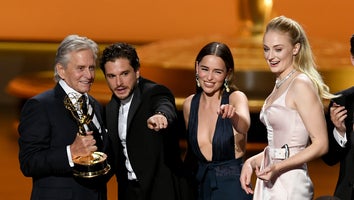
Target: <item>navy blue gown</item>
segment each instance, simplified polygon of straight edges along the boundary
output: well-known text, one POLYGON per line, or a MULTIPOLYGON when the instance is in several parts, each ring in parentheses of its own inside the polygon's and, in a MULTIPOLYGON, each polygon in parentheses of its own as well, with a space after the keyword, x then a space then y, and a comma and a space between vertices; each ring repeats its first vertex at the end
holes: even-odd
MULTIPOLYGON (((198 160, 198 167, 196 177, 198 184, 198 200, 236 200, 238 199, 243 200, 252 199, 252 195, 247 195, 241 187, 239 180, 243 162, 241 158, 235 159, 234 135, 231 121, 228 119, 222 119, 221 115, 218 117, 212 143, 212 161, 207 161, 201 152, 197 141, 198 123, 198 112, 201 93, 196 93, 192 99, 188 127, 188 140, 190 147, 190 149, 198 160)), ((221 104, 228 104, 229 100, 229 93, 224 92, 222 97, 221 104)))

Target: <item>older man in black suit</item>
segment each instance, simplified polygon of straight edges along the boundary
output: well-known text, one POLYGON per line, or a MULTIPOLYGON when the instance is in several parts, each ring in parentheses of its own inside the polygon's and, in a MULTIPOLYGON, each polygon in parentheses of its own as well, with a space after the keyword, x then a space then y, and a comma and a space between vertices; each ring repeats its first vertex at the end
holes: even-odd
MULTIPOLYGON (((350 200, 354 199, 354 134, 353 127, 354 103, 354 87, 352 87, 337 93, 342 95, 337 98, 332 100, 329 106, 329 112, 330 120, 328 120, 329 146, 329 152, 322 159, 329 165, 333 165, 340 162, 340 170, 337 185, 335 191, 334 196, 338 197, 342 200, 350 200)), ((350 50, 351 54, 351 61, 354 67, 354 36, 353 34, 350 40, 351 48, 350 50)))
MULTIPOLYGON (((55 79, 57 83, 54 89, 42 93, 28 100, 23 107, 21 114, 18 130, 20 135, 19 142, 20 151, 19 156, 20 166, 22 171, 25 176, 32 177, 33 183, 31 198, 33 200, 41 199, 94 200, 107 200, 106 177, 101 177, 97 179, 85 178, 78 177, 74 175, 74 164, 73 160, 77 158, 90 156, 95 151, 106 151, 108 140, 101 115, 103 109, 95 99, 87 94, 94 80, 98 47, 96 43, 88 38, 75 35, 70 35, 63 40, 58 49, 55 62, 55 79), (79 97, 86 96, 87 102, 83 101, 81 105, 88 105, 91 114, 93 123, 92 128, 98 131, 88 131, 86 136, 78 134, 79 130, 77 120, 73 115, 72 111, 68 110, 64 104, 64 99, 69 94, 79 97)), ((78 99, 72 98, 71 100, 74 105, 78 99)))

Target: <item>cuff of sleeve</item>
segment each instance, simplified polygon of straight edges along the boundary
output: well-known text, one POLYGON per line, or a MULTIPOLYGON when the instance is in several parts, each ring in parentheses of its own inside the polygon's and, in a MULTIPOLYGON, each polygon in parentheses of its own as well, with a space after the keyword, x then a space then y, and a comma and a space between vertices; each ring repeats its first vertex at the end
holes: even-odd
POLYGON ((155 114, 159 114, 164 116, 164 118, 165 116, 168 121, 168 118, 167 116, 164 112, 158 111, 156 112, 155 113, 155 114))
POLYGON ((335 139, 340 146, 344 148, 347 142, 347 138, 345 133, 343 138, 343 136, 341 136, 341 134, 335 129, 337 128, 334 128, 333 133, 335 139))
POLYGON ((67 151, 68 161, 70 166, 73 167, 74 167, 74 164, 72 158, 70 149, 70 145, 67 145, 66 149, 67 151))

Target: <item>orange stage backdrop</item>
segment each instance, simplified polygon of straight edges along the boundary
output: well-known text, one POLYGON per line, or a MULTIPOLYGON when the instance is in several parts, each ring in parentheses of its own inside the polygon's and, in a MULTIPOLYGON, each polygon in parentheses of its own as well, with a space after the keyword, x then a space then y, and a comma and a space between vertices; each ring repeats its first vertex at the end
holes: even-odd
MULTIPOLYGON (((99 42, 124 41, 144 43, 158 40, 185 37, 193 37, 197 35, 222 34, 232 34, 237 33, 240 23, 238 16, 238 0, 180 0, 176 1, 166 0, 131 0, 127 1, 119 0, 102 0, 98 1, 88 0, 63 0, 59 1, 37 0, 30 1, 22 0, 5 0, 1 3, 0 12, 0 41, 59 41, 68 34, 75 33, 88 36, 99 42)), ((354 9, 354 0, 341 0, 337 1, 327 0, 273 0, 273 15, 284 15, 294 18, 303 24, 310 38, 314 37, 342 42, 347 42, 349 37, 354 31, 354 17, 352 13, 354 9)))

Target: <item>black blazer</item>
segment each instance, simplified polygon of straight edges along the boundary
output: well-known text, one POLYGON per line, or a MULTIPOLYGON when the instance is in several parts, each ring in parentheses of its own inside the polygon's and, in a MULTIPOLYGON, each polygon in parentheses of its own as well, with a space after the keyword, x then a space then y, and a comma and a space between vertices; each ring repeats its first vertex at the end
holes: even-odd
MULTIPOLYGON (((140 77, 138 84, 135 89, 128 115, 127 134, 126 142, 127 146, 128 154, 132 167, 137 176, 146 200, 172 200, 180 198, 178 177, 176 175, 182 163, 180 154, 176 124, 177 117, 174 96, 166 87, 157 84, 140 77), (157 112, 163 112, 167 116, 169 124, 168 129, 162 130, 158 132, 151 130, 147 127, 147 119, 157 112)), ((114 166, 119 187, 119 200, 125 200, 124 194, 126 189, 127 181, 127 174, 121 141, 118 135, 118 112, 120 105, 120 100, 113 95, 105 110, 108 130, 115 156, 114 160, 116 161, 114 166)))
MULTIPOLYGON (((338 144, 333 135, 334 126, 330 119, 329 110, 327 114, 328 135, 329 139, 329 152, 322 157, 325 162, 329 165, 334 165, 340 162, 340 170, 338 179, 334 195, 338 197, 343 200, 352 199, 353 195, 354 179, 354 140, 353 125, 354 103, 354 87, 338 92, 338 94, 342 94, 342 98, 344 99, 345 103, 345 107, 347 111, 347 117, 345 120, 346 130, 347 128, 346 135, 348 140, 344 149, 338 144)), ((333 102, 331 101, 329 108, 332 106, 333 102)))
MULTIPOLYGON (((72 175, 73 173, 68 161, 66 146, 72 144, 78 131, 78 127, 75 120, 69 111, 65 107, 63 101, 66 93, 58 83, 54 89, 47 91, 32 98, 25 103, 22 109, 18 130, 20 135, 19 140, 19 159, 21 169, 24 175, 33 179, 33 185, 31 199, 49 199, 96 200, 107 199, 106 183, 109 178, 98 181, 86 180, 79 180, 72 175)), ((91 102, 93 102, 96 116, 102 128, 103 132, 104 151, 107 151, 108 138, 101 115, 103 110, 101 105, 91 97, 89 97, 91 102)))

